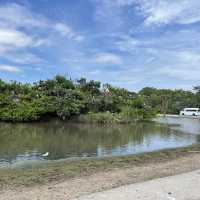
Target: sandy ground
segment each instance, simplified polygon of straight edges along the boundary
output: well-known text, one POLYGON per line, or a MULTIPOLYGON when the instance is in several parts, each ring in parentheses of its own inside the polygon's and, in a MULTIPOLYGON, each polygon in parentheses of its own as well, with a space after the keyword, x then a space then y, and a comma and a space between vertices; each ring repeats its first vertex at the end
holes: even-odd
POLYGON ((117 168, 107 172, 99 172, 95 174, 88 176, 83 176, 78 178, 70 179, 60 183, 56 182, 45 185, 40 185, 32 187, 20 187, 12 189, 7 189, 0 192, 0 200, 67 200, 75 198, 96 192, 104 191, 124 185, 136 183, 154 179, 189 172, 200 169, 200 153, 196 152, 187 155, 179 158, 158 163, 149 163, 139 166, 134 166, 130 168, 118 169, 117 168))
POLYGON ((199 187, 200 183, 200 170, 192 172, 174 176, 163 178, 157 179, 150 181, 124 186, 118 188, 103 192, 96 193, 76 199, 74 200, 131 200, 185 200, 200 200, 200 191, 199 187))

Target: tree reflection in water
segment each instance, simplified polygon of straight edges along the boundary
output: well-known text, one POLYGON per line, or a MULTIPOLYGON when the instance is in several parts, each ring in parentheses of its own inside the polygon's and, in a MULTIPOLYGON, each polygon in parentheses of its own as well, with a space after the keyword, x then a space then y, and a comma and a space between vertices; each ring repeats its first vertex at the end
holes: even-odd
POLYGON ((200 138, 193 135, 187 135, 175 130, 170 129, 169 126, 165 126, 154 123, 138 123, 130 125, 104 125, 76 124, 63 122, 56 120, 50 122, 23 124, 18 124, 0 123, 0 163, 7 162, 14 163, 19 160, 37 160, 44 159, 40 155, 46 152, 50 152, 49 156, 45 159, 55 160, 58 159, 75 157, 96 156, 119 155, 135 154, 135 153, 152 151, 160 149, 183 146, 189 145, 198 141, 200 138))

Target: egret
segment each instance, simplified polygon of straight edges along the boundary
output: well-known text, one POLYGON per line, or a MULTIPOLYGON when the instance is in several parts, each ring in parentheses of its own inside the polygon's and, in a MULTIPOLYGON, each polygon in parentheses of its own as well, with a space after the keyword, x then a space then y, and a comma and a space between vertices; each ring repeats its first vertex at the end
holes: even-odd
POLYGON ((45 152, 47 153, 42 154, 42 157, 47 157, 49 154, 49 152, 45 152))

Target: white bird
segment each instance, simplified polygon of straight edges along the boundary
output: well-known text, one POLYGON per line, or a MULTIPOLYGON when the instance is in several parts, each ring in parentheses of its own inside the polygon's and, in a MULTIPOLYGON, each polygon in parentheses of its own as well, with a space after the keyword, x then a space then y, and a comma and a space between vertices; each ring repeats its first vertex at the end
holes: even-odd
POLYGON ((49 156, 49 152, 45 152, 47 153, 42 154, 42 157, 46 157, 49 156))

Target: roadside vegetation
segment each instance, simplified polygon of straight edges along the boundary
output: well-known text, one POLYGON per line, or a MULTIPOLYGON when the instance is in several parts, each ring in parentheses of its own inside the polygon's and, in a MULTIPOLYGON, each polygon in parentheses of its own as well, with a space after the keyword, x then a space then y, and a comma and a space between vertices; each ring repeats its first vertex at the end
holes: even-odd
POLYGON ((82 122, 113 123, 127 123, 139 120, 148 120, 155 116, 158 113, 170 113, 175 114, 185 107, 194 107, 199 106, 198 104, 200 97, 200 87, 195 87, 197 92, 193 93, 189 91, 177 90, 172 90, 149 88, 145 88, 137 93, 126 90, 126 89, 114 87, 108 84, 101 84, 100 82, 92 80, 88 81, 84 78, 74 81, 67 79, 63 76, 57 75, 54 79, 41 81, 31 84, 24 84, 16 82, 5 82, 0 79, 0 121, 19 122, 25 122, 42 120, 46 120, 52 117, 57 117, 63 120, 76 120, 82 122))

